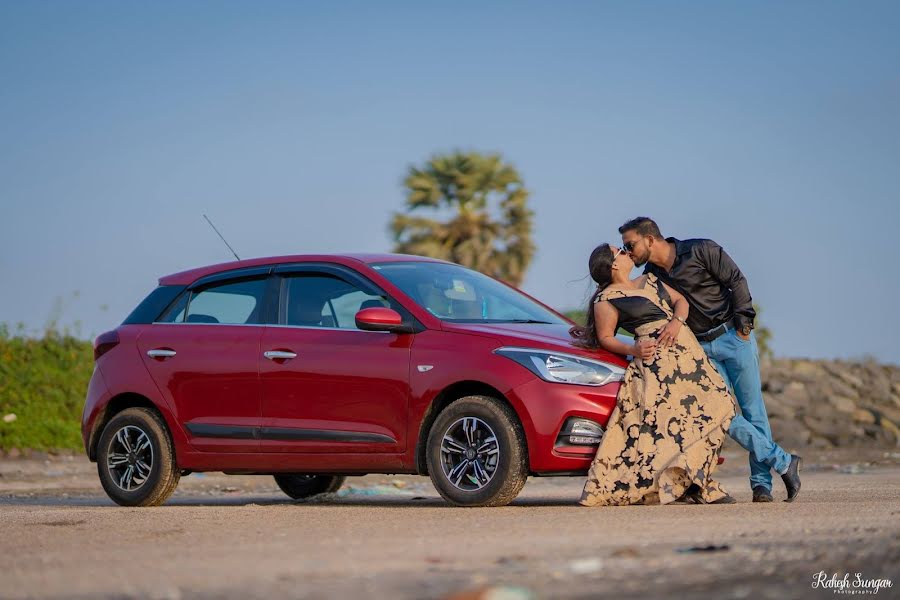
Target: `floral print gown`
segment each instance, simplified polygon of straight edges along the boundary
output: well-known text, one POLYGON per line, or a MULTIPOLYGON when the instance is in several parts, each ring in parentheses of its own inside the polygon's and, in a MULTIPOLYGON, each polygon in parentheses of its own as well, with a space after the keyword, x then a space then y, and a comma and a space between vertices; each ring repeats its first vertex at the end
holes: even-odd
MULTIPOLYGON (((589 472, 580 503, 589 506, 670 503, 682 496, 691 484, 696 484, 704 501, 711 502, 728 495, 712 477, 725 434, 735 413, 735 406, 723 379, 712 365, 690 329, 681 327, 674 345, 668 348, 659 347, 654 357, 647 362, 636 356, 628 366, 605 434, 589 472)), ((640 289, 603 291, 597 301, 610 301, 620 313, 619 325, 642 339, 655 336, 673 315, 669 296, 655 275, 649 274, 640 289)))

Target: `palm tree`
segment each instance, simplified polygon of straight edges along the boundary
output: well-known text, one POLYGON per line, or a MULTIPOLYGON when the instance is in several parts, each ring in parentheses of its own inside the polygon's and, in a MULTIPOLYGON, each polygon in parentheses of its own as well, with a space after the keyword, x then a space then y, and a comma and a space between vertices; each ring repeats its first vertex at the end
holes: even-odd
POLYGON ((503 161, 501 155, 457 152, 434 156, 422 167, 411 166, 404 181, 406 192, 406 211, 394 214, 390 227, 395 243, 394 252, 422 255, 452 261, 495 277, 515 286, 520 286, 535 250, 531 237, 533 212, 527 208, 528 193, 516 169, 503 161), (421 212, 429 212, 429 216, 419 216, 421 212))

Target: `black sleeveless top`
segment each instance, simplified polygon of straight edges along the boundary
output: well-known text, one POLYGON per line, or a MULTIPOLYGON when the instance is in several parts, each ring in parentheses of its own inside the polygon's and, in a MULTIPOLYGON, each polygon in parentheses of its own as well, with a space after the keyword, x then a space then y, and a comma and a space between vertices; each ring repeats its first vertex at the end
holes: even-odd
MULTIPOLYGON (((626 295, 618 290, 614 290, 601 296, 598 301, 607 300, 615 307, 619 314, 619 319, 617 327, 621 327, 631 334, 636 336, 636 329, 642 325, 662 320, 668 320, 669 316, 664 312, 662 308, 648 298, 640 295, 626 295)), ((671 306, 672 302, 668 293, 656 277, 651 275, 645 285, 654 287, 660 299, 671 306)))

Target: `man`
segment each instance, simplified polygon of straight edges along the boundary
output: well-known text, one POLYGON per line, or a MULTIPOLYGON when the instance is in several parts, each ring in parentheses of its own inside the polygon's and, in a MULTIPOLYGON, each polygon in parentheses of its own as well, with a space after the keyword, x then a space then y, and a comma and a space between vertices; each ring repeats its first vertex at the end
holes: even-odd
MULTIPOLYGON (((644 273, 651 273, 683 294, 690 304, 690 312, 685 323, 694 333, 710 359, 735 395, 742 414, 736 414, 729 429, 729 435, 750 452, 751 484, 754 502, 772 502, 772 469, 781 474, 787 493, 787 502, 793 502, 800 490, 799 467, 801 457, 787 453, 773 441, 762 393, 757 344, 753 331, 755 315, 747 282, 739 268, 723 249, 712 240, 702 239, 681 240, 663 237, 656 223, 647 217, 638 217, 619 227, 624 247, 638 267, 646 264, 644 273)), ((672 344, 682 323, 674 318, 661 332, 658 343, 665 346, 672 344)))

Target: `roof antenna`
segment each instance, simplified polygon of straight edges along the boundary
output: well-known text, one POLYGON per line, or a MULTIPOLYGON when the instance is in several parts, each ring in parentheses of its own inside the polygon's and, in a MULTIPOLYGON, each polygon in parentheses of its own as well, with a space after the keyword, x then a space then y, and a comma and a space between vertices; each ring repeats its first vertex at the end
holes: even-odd
POLYGON ((237 254, 232 247, 228 243, 206 214, 202 214, 203 217, 222 240, 238 261, 241 260, 237 254))

